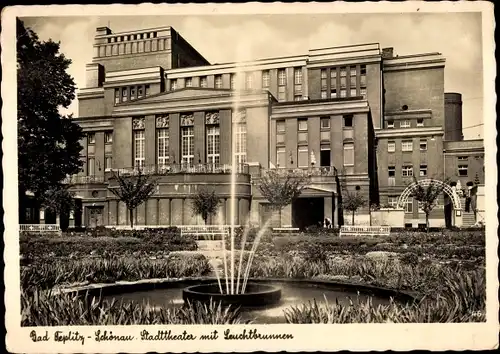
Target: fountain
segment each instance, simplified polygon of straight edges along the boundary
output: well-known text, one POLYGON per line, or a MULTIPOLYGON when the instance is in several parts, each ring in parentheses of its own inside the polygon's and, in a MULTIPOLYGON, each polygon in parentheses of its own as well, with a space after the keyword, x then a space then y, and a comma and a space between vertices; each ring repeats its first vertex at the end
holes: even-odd
MULTIPOLYGON (((324 299, 328 302, 343 302, 348 304, 351 298, 357 298, 362 301, 370 298, 374 305, 388 304, 391 297, 397 300, 413 301, 411 296, 390 290, 338 282, 306 279, 250 279, 251 266, 261 239, 268 228, 269 221, 259 230, 249 250, 245 249, 250 228, 245 228, 241 238, 241 245, 238 251, 235 246, 235 206, 237 161, 236 154, 232 153, 229 234, 221 231, 223 248, 217 255, 222 257, 222 269, 212 264, 216 279, 166 279, 159 282, 145 282, 140 284, 124 285, 99 290, 105 298, 125 301, 142 302, 154 308, 163 307, 182 306, 187 302, 212 302, 239 307, 242 311, 242 318, 257 323, 285 323, 284 310, 290 307, 316 300, 324 299), (229 250, 227 250, 226 241, 229 241, 229 250)), ((234 92, 233 112, 239 113, 240 92, 237 88, 234 92)), ((242 85, 241 72, 236 74, 237 84, 242 85)), ((233 151, 235 146, 234 128, 232 131, 233 151)), ((223 220, 218 220, 222 231, 223 220)))

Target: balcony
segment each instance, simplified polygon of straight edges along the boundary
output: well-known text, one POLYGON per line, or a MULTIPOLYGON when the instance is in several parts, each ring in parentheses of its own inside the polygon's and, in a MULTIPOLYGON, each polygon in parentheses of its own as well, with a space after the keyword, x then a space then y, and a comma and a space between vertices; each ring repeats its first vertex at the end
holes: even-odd
MULTIPOLYGON (((121 175, 137 175, 140 170, 143 174, 154 175, 190 174, 232 174, 232 165, 228 164, 193 164, 184 163, 180 164, 172 164, 156 165, 137 167, 130 167, 110 170, 109 172, 115 171, 121 175)), ((246 164, 236 164, 236 174, 249 174, 248 165, 246 164)))
POLYGON ((104 176, 98 176, 92 175, 94 176, 70 176, 66 178, 61 182, 64 184, 86 184, 98 183, 102 183, 106 182, 104 176))
POLYGON ((267 172, 272 171, 276 171, 284 175, 288 174, 288 173, 306 177, 336 177, 336 169, 332 166, 319 166, 321 167, 298 168, 291 169, 283 168, 279 168, 266 170, 262 170, 263 177, 267 172))

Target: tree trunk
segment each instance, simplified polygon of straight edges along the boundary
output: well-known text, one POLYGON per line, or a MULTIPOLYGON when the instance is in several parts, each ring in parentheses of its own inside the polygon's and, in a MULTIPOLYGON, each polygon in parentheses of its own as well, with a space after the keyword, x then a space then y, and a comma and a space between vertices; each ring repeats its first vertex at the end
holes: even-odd
POLYGON ((429 213, 427 212, 425 213, 426 217, 426 232, 429 232, 429 213))
POLYGON ((129 209, 129 212, 130 224, 132 230, 134 226, 133 217, 133 209, 129 209))
POLYGON ((354 227, 355 215, 355 211, 352 211, 352 224, 354 227))

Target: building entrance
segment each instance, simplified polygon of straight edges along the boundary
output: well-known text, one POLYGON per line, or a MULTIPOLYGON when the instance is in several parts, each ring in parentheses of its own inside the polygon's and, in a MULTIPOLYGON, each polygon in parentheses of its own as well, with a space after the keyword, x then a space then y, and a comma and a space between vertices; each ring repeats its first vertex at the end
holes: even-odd
POLYGON ((313 197, 309 198, 299 198, 295 200, 292 204, 292 226, 297 227, 301 229, 311 226, 322 226, 324 219, 324 199, 321 197, 313 197))
POLYGON ((87 220, 87 226, 94 228, 98 226, 102 226, 103 224, 103 208, 102 206, 100 207, 87 207, 87 214, 86 212, 87 220))

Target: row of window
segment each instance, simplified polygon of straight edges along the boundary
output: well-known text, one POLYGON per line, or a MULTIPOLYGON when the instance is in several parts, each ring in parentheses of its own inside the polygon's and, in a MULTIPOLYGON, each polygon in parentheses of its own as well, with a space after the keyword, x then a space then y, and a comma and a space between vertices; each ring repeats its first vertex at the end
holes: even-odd
MULTIPOLYGON (((411 120, 403 120, 399 121, 399 128, 411 128, 412 126, 411 120)), ((416 127, 424 127, 424 119, 420 118, 416 120, 416 127)), ((394 120, 388 120, 387 123, 387 127, 388 129, 392 129, 395 128, 395 124, 394 120)))
MULTIPOLYGON (((113 132, 111 131, 108 131, 104 132, 104 139, 106 144, 112 143, 113 139, 113 132)), ((91 145, 96 143, 95 133, 91 132, 89 133, 87 133, 87 144, 91 145)))
MULTIPOLYGON (((245 73, 245 80, 244 85, 245 89, 270 88, 271 76, 269 69, 262 71, 262 79, 260 87, 255 82, 255 72, 249 72, 245 73)), ((278 69, 277 75, 278 81, 278 101, 286 101, 286 90, 287 82, 286 69, 278 69)), ((294 68, 294 100, 302 100, 302 85, 303 81, 302 74, 302 67, 294 68)), ((222 75, 214 75, 214 88, 223 88, 223 84, 222 75)), ((230 89, 236 89, 236 74, 232 73, 230 76, 230 89)), ((199 87, 208 87, 208 81, 206 76, 199 77, 199 87)), ((172 79, 170 82, 170 89, 175 90, 179 88, 177 79, 172 79)), ((185 78, 185 87, 193 87, 193 78, 185 78)))
POLYGON ((147 32, 149 33, 144 33, 127 35, 112 37, 107 38, 107 42, 109 43, 122 42, 132 40, 140 40, 145 39, 156 38, 157 36, 157 32, 147 32))
MULTIPOLYGON (((413 177, 414 175, 414 167, 411 165, 403 165, 401 168, 401 173, 402 177, 413 177)), ((395 181, 396 167, 394 166, 389 166, 388 169, 389 185, 394 185, 395 181)), ((423 177, 427 176, 428 171, 427 166, 426 164, 421 164, 419 170, 419 177, 423 177)))
POLYGON ((361 65, 358 72, 357 66, 343 67, 334 67, 321 69, 320 77, 321 83, 321 98, 355 97, 359 96, 366 97, 367 92, 366 87, 366 65, 361 65))
MULTIPOLYGON (((175 161, 176 157, 172 155, 173 161, 170 161, 169 142, 169 128, 156 129, 157 164, 160 168, 165 167, 170 163, 181 163, 187 165, 193 165, 195 162, 195 150, 194 148, 195 134, 193 126, 184 126, 180 128, 181 142, 180 161, 175 161)), ((219 125, 208 125, 205 132, 206 150, 206 159, 207 163, 216 165, 220 163, 220 129, 219 125)), ((133 133, 133 145, 134 167, 144 167, 145 163, 145 139, 144 130, 135 130, 133 133)), ((236 161, 238 164, 246 162, 246 124, 236 124, 235 129, 235 151, 236 161)), ((198 160, 202 160, 197 151, 198 156, 198 160)))
MULTIPOLYGON (((331 166, 331 149, 329 145, 321 145, 320 150, 319 161, 315 161, 317 157, 312 153, 309 153, 309 148, 307 145, 297 146, 297 168, 306 168, 310 165, 324 166, 325 167, 331 166)), ((345 143, 343 147, 343 166, 350 167, 354 166, 354 143, 345 143)), ((287 164, 286 161, 286 148, 283 146, 277 146, 276 153, 276 162, 278 168, 285 168, 287 164)), ((294 163, 291 152, 290 153, 290 164, 293 165, 294 163)))
MULTIPOLYGON (((413 140, 402 140, 401 143, 401 150, 404 152, 412 152, 413 150, 413 140)), ((396 142, 394 141, 388 141, 387 147, 387 151, 390 152, 395 152, 396 150, 396 142)), ((422 151, 427 151, 427 139, 420 139, 419 144, 419 150, 422 151)))
POLYGON ((115 104, 116 104, 142 98, 150 94, 150 85, 139 85, 137 86, 132 86, 117 88, 115 88, 115 96, 114 100, 115 104))

